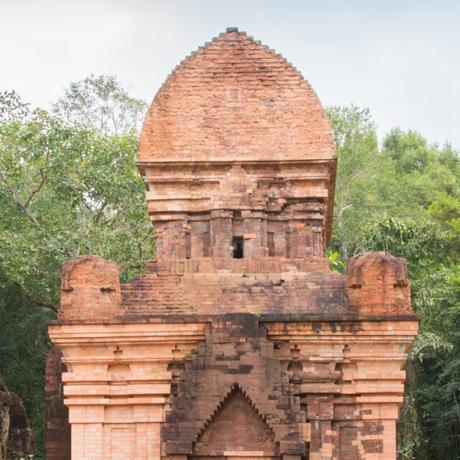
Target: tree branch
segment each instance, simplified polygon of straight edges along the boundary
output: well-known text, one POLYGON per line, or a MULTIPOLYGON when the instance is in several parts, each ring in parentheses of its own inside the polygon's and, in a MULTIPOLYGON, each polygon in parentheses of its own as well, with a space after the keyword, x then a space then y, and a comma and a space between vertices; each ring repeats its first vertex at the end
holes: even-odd
POLYGON ((32 191, 29 197, 24 205, 27 209, 28 208, 31 202, 34 197, 42 188, 45 183, 47 178, 47 174, 44 173, 45 169, 45 168, 48 164, 49 155, 48 154, 48 150, 45 157, 46 159, 45 167, 41 168, 40 169, 39 171, 41 180, 40 181, 36 188, 32 191))
MULTIPOLYGON (((29 209, 28 204, 30 204, 31 196, 28 201, 25 205, 20 199, 13 188, 11 187, 2 171, 0 171, 0 178, 3 182, 10 193, 12 201, 20 208, 31 223, 35 226, 42 232, 44 236, 55 243, 60 247, 61 243, 53 237, 44 232, 43 228, 37 219, 34 215, 29 209)), ((57 250, 66 256, 71 258, 74 255, 59 247, 57 250)), ((36 194, 39 190, 37 188, 36 194)), ((40 188, 43 186, 42 184, 40 188)))
POLYGON ((36 299, 25 287, 25 286, 20 283, 16 282, 13 282, 19 289, 23 297, 32 303, 38 306, 44 307, 49 309, 56 313, 57 313, 58 309, 58 308, 54 303, 42 300, 36 299))
POLYGON ((0 171, 0 177, 8 190, 9 190, 12 199, 15 204, 23 211, 26 216, 33 224, 39 228, 41 228, 40 224, 36 218, 30 211, 26 205, 22 202, 14 189, 10 185, 6 177, 2 171, 0 171))
POLYGON ((100 208, 93 217, 93 222, 97 224, 99 221, 105 209, 108 204, 107 202, 104 202, 100 208))

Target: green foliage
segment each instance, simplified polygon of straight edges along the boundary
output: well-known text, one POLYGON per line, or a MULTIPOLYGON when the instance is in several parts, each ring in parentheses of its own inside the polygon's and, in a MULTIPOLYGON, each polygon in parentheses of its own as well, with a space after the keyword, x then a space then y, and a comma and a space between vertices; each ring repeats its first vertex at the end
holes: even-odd
MULTIPOLYGON (((52 115, 42 110, 30 111, 14 92, 0 93, 0 288, 7 292, 3 297, 2 315, 4 320, 0 322, 0 370, 11 390, 16 391, 23 397, 37 427, 43 425, 43 384, 45 355, 48 349, 46 326, 57 310, 60 272, 63 261, 85 254, 95 254, 118 261, 124 280, 142 271, 145 262, 153 257, 153 230, 146 211, 144 185, 135 165, 137 145, 136 122, 145 105, 127 95, 115 79, 100 77, 73 84, 56 106, 52 115)), ((36 429, 39 452, 43 446, 43 429, 36 429)))
POLYGON ((344 261, 340 257, 340 256, 339 252, 331 249, 330 249, 326 252, 326 256, 329 262, 329 266, 330 270, 337 272, 343 273, 345 270, 346 266, 344 261))
POLYGON ((460 198, 459 200, 460 193, 454 196, 444 192, 438 194, 437 199, 432 202, 428 210, 433 219, 441 225, 446 231, 448 235, 448 241, 451 257, 457 261, 459 260, 460 248, 460 198))
POLYGON ((418 415, 413 396, 410 394, 406 394, 400 413, 400 418, 403 422, 398 425, 398 458, 401 460, 412 460, 414 457, 414 453, 418 451, 420 446, 419 426, 418 421, 418 415))
POLYGON ((147 104, 142 100, 131 97, 115 77, 103 75, 96 77, 92 75, 82 81, 71 83, 69 87, 64 94, 53 106, 53 112, 59 119, 72 126, 82 126, 86 128, 91 128, 103 134, 119 134, 129 132, 138 127, 142 120, 147 104))
MULTIPOLYGON (((334 212, 334 232, 333 247, 339 251, 342 258, 346 260, 365 249, 361 243, 365 236, 363 225, 382 213, 386 212, 390 215, 402 215, 402 209, 407 207, 404 196, 401 189, 402 185, 397 176, 393 162, 379 151, 375 124, 372 120, 368 111, 352 107, 332 107, 329 112, 335 135, 338 158, 338 172, 334 212)), ((412 211, 408 216, 414 216, 412 211)))
POLYGON ((384 213, 378 216, 372 221, 365 226, 362 244, 367 250, 382 251, 388 251, 407 259, 411 270, 411 274, 415 275, 415 272, 422 269, 427 264, 431 266, 442 255, 445 244, 446 236, 433 221, 425 220, 417 223, 414 219, 406 218, 391 217, 384 213))
POLYGON ((3 123, 12 121, 16 120, 20 120, 26 116, 29 112, 29 105, 23 102, 18 94, 14 91, 4 91, 0 93, 0 119, 3 123))
POLYGON ((402 408, 398 439, 400 459, 408 460, 449 459, 458 458, 460 454, 460 414, 458 402, 460 387, 460 271, 458 258, 460 243, 460 156, 448 145, 441 148, 431 145, 417 132, 394 129, 385 138, 380 149, 377 144, 374 124, 367 111, 352 106, 347 108, 331 108, 329 112, 335 135, 339 160, 335 212, 335 234, 330 250, 334 257, 330 258, 332 267, 335 260, 345 260, 356 253, 368 250, 383 250, 407 258, 412 286, 412 296, 414 308, 421 318, 421 332, 411 351, 407 369, 406 401, 402 408))
POLYGON ((444 278, 442 294, 437 300, 442 306, 442 313, 438 328, 443 342, 434 346, 424 348, 422 355, 417 348, 415 349, 418 380, 415 390, 423 431, 432 435, 425 442, 426 456, 421 458, 438 458, 444 460, 458 457, 460 453, 460 276, 460 266, 456 265, 451 268, 444 278))
POLYGON ((47 336, 47 323, 53 319, 53 314, 49 309, 39 308, 26 301, 15 286, 10 286, 2 280, 0 287, 0 372, 10 390, 16 392, 22 399, 27 409, 34 433, 35 441, 38 449, 35 458, 44 458, 43 452, 44 422, 44 387, 45 383, 44 364, 49 347, 47 336))
POLYGON ((135 166, 136 138, 134 131, 115 135, 102 134, 94 129, 64 125, 59 119, 42 111, 35 111, 22 120, 0 124, 0 243, 0 271, 5 279, 21 288, 31 299, 54 308, 58 299, 59 272, 63 261, 80 255, 92 253, 117 260, 125 277, 132 276, 152 254, 152 229, 146 214, 144 195, 144 186, 135 166))

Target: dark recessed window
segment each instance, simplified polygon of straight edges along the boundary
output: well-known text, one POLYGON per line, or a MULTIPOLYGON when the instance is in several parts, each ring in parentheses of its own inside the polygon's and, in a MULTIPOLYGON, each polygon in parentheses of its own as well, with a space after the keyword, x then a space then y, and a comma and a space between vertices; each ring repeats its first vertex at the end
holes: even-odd
POLYGON ((243 237, 233 237, 233 258, 239 259, 243 258, 244 254, 244 242, 243 237))

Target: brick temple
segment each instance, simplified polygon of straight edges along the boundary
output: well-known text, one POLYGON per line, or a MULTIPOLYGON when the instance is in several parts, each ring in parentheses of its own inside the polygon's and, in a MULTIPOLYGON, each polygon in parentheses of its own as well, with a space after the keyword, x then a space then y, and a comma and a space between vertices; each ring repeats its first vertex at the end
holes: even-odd
POLYGON ((171 74, 157 94, 145 118, 139 144, 138 167, 145 182, 148 211, 156 232, 156 258, 139 277, 121 285, 117 264, 92 255, 65 263, 62 271, 61 304, 57 321, 48 330, 54 346, 47 361, 47 460, 74 460, 394 460, 396 456, 396 426, 403 397, 407 351, 417 334, 418 322, 412 311, 405 260, 384 252, 366 253, 349 260, 345 275, 331 271, 324 253, 331 236, 337 158, 330 123, 314 91, 295 68, 280 55, 232 27, 185 59, 171 74))

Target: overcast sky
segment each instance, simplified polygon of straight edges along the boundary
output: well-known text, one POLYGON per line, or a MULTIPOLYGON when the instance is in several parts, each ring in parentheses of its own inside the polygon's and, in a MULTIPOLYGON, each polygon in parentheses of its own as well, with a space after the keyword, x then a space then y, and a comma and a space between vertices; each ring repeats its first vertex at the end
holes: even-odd
POLYGON ((82 79, 91 74, 108 74, 117 76, 129 89, 132 94, 150 102, 166 76, 183 57, 230 26, 235 26, 280 52, 298 68, 315 89, 324 105, 343 105, 352 103, 370 109, 382 135, 394 126, 417 130, 434 143, 450 142, 460 151, 459 109, 460 105, 460 0, 454 0, 334 0, 0 0, 0 90, 16 89, 26 101, 45 108, 60 95, 69 82, 82 79))

